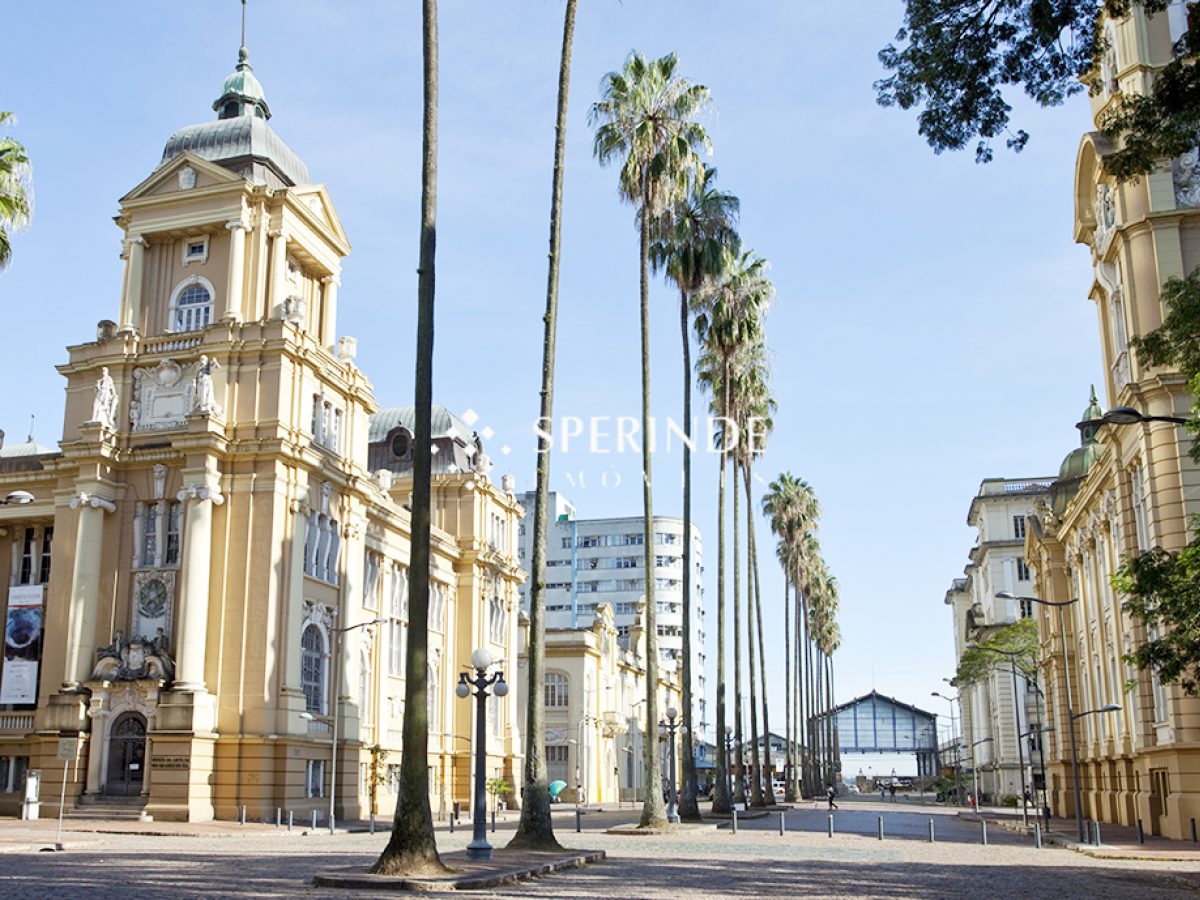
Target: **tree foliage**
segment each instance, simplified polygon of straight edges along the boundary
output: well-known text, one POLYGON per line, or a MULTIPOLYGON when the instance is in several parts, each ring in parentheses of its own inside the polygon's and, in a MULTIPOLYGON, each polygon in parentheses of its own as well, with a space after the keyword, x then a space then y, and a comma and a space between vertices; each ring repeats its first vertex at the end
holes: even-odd
MULTIPOLYGON (((1150 15, 1163 12, 1169 0, 907 0, 904 25, 878 57, 892 74, 874 83, 880 105, 919 109, 919 132, 936 152, 962 149, 975 140, 977 162, 989 162, 993 157, 992 141, 1003 136, 1009 149, 1021 151, 1030 137, 1026 131, 1011 128, 1008 92, 1019 88, 1041 106, 1056 106, 1085 89, 1100 90, 1093 71, 1104 48, 1103 17, 1124 18, 1136 5, 1150 15)), ((1192 15, 1188 30, 1176 48, 1178 56, 1160 72, 1149 96, 1121 94, 1100 124, 1107 135, 1121 139, 1120 149, 1105 161, 1108 170, 1122 180, 1149 171, 1161 158, 1177 156, 1194 146, 1200 123, 1200 72, 1188 58, 1200 52, 1200 16, 1192 15)))
MULTIPOLYGON (((11 137, 0 137, 0 272, 7 267, 11 259, 11 235, 26 228, 31 218, 33 196, 29 158, 23 145, 11 137)), ((15 118, 11 112, 0 111, 0 126, 15 124, 15 118)))
POLYGON ((1033 618, 1023 618, 997 630, 993 636, 974 647, 968 647, 961 656, 954 682, 958 686, 978 683, 998 670, 1007 671, 1012 663, 1020 674, 1029 679, 1036 677, 1038 654, 1038 632, 1036 622, 1033 618))
POLYGON ((1180 684, 1189 695, 1200 693, 1200 537, 1178 553, 1171 553, 1161 548, 1124 560, 1113 578, 1114 587, 1127 596, 1123 608, 1146 626, 1150 637, 1125 658, 1140 669, 1153 669, 1164 684, 1180 684))

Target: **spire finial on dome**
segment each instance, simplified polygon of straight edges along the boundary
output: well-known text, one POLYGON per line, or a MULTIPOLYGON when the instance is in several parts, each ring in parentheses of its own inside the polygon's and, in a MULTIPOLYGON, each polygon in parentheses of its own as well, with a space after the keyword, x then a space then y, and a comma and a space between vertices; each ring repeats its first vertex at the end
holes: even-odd
POLYGON ((248 55, 246 52, 246 22, 247 0, 241 0, 242 9, 241 22, 241 41, 240 45, 242 54, 248 55))

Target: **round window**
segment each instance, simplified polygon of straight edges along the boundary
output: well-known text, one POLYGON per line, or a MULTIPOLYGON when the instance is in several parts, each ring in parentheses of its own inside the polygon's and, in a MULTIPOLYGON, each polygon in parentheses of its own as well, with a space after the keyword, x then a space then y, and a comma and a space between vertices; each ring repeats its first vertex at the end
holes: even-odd
POLYGON ((402 430, 395 433, 391 440, 391 452, 394 457, 399 458, 403 458, 407 456, 411 449, 411 437, 407 431, 402 430))

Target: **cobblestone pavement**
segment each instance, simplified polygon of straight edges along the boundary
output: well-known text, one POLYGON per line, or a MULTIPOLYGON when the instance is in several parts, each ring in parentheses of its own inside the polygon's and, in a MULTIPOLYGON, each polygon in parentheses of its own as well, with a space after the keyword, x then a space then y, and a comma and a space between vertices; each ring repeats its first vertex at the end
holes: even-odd
MULTIPOLYGON (((1139 900, 1196 897, 1200 864, 1094 859, 1060 849, 1035 849, 1021 836, 997 833, 987 848, 978 844, 978 826, 937 810, 898 806, 885 814, 885 841, 877 840, 874 829, 878 808, 846 804, 838 811, 833 839, 826 835, 826 811, 802 808, 787 813, 788 834, 779 837, 777 816, 745 822, 735 836, 727 828, 692 830, 657 836, 610 835, 602 829, 636 818, 632 811, 587 814, 582 835, 573 833, 574 815, 556 815, 557 834, 567 846, 606 850, 609 861, 496 892, 480 892, 476 896, 651 898, 699 897, 980 898, 1135 898, 1139 900), (934 817, 938 842, 928 843, 928 818, 934 817)), ((136 898, 232 897, 365 898, 362 892, 316 889, 308 881, 317 869, 371 864, 386 841, 386 834, 269 833, 257 828, 233 835, 201 834, 170 836, 64 833, 65 853, 17 851, 0 856, 0 898, 79 898, 117 891, 136 898)), ((453 835, 439 829, 439 845, 445 850, 463 848, 471 835, 462 827, 453 835)), ((513 827, 502 824, 492 843, 502 847, 513 827)))

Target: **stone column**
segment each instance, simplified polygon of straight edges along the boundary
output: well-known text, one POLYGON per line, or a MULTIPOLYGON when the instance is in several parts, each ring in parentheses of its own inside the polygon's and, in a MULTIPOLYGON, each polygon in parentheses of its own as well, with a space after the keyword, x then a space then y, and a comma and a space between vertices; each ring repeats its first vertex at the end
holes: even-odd
MULTIPOLYGON (((365 536, 363 532, 366 523, 359 520, 350 512, 343 530, 344 543, 341 554, 341 588, 336 626, 342 629, 350 628, 366 620, 362 609, 363 567, 365 556, 365 536)), ((341 658, 334 661, 341 666, 339 707, 341 715, 340 735, 346 740, 358 740, 362 698, 358 697, 361 641, 365 639, 366 627, 340 633, 334 644, 341 658)))
POLYGON ((180 610, 177 619, 177 662, 175 690, 199 692, 205 691, 205 665, 209 600, 211 547, 212 543, 212 506, 223 504, 224 498, 217 489, 204 485, 190 485, 178 494, 179 501, 186 504, 181 562, 180 610))
POLYGON ((324 293, 322 313, 322 320, 320 324, 320 343, 332 352, 336 350, 336 322, 337 290, 341 280, 336 276, 327 276, 321 280, 324 287, 324 293))
MULTIPOLYGON (((293 531, 286 602, 286 632, 280 643, 283 656, 283 677, 282 690, 302 696, 300 689, 300 640, 304 613, 303 609, 304 593, 304 573, 307 523, 310 510, 304 499, 294 499, 290 506, 293 516, 293 531)), ((301 702, 300 711, 304 708, 301 702)))
POLYGON ((283 306, 287 293, 286 279, 287 275, 286 259, 288 236, 281 230, 270 231, 270 264, 268 317, 272 317, 277 314, 283 318, 283 306))
POLYGON ((139 235, 126 240, 125 245, 126 271, 125 290, 121 305, 120 320, 120 330, 125 331, 139 331, 140 323, 145 256, 145 249, 148 245, 147 239, 139 235))
POLYGON ((116 506, 112 501, 80 491, 70 502, 70 508, 80 510, 73 566, 63 686, 64 690, 77 690, 90 677, 94 655, 95 633, 100 584, 104 521, 104 512, 115 512, 116 506))
POLYGON ((243 302, 243 286, 245 278, 245 238, 248 227, 241 219, 227 222, 226 227, 230 232, 230 247, 225 319, 240 321, 244 319, 243 302))

